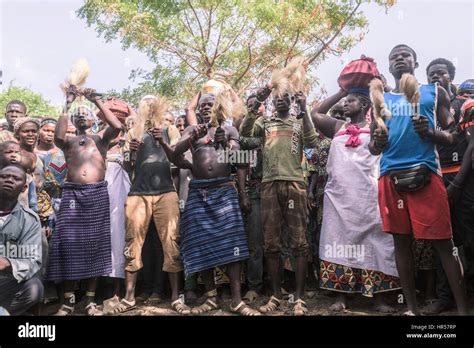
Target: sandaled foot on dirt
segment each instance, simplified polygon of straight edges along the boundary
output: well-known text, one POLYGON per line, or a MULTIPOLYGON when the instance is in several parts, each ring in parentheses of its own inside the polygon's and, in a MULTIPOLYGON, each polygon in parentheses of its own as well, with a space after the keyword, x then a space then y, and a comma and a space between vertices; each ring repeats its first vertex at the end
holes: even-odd
POLYGON ((158 305, 159 304, 164 301, 163 300, 159 293, 152 293, 150 297, 145 301, 145 305, 154 306, 158 305))
POLYGON ((245 295, 242 299, 246 304, 251 303, 257 300, 260 296, 256 291, 252 290, 248 290, 245 295))
POLYGON ((63 304, 60 308, 54 315, 55 316, 71 316, 74 312, 74 307, 72 306, 68 306, 63 304))
POLYGON ((293 309, 293 312, 295 316, 303 316, 308 314, 308 310, 306 302, 301 299, 299 299, 295 301, 295 305, 293 309))
POLYGON ((280 307, 282 301, 272 295, 271 297, 267 303, 268 304, 262 305, 264 306, 259 307, 259 311, 263 313, 267 313, 272 312, 276 310, 280 307))
POLYGON ((136 296, 135 300, 140 303, 143 302, 147 301, 149 299, 150 295, 149 293, 145 292, 141 293, 140 295, 136 296))
POLYGON ((329 308, 330 311, 335 312, 343 312, 346 308, 346 307, 345 303, 341 301, 336 301, 338 302, 333 303, 329 308))
POLYGON ((97 304, 93 302, 90 302, 85 308, 88 316, 102 316, 103 314, 103 312, 97 308, 97 304))
POLYGON ((219 309, 219 305, 213 301, 209 298, 201 305, 193 308, 192 307, 191 313, 194 314, 201 314, 212 311, 218 309, 219 309))
POLYGON ((112 314, 117 314, 126 312, 131 310, 135 308, 136 306, 136 302, 135 300, 131 301, 127 301, 124 297, 114 309, 113 307, 112 314))
POLYGON ((178 313, 184 315, 188 315, 191 313, 191 309, 185 304, 182 298, 179 298, 171 303, 171 307, 178 313))
POLYGON ((232 305, 230 305, 230 311, 234 313, 238 313, 244 316, 261 316, 262 314, 258 311, 250 307, 243 301, 241 301, 236 307, 232 307, 232 305))

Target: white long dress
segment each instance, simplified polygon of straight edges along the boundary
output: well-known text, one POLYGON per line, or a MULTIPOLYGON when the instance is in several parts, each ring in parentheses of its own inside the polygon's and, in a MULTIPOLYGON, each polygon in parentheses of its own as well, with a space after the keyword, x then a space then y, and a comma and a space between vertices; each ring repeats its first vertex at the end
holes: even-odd
MULTIPOLYGON (((320 259, 326 261, 345 266, 382 272, 387 275, 398 277, 394 254, 394 245, 392 236, 383 232, 378 204, 379 156, 374 156, 370 154, 368 147, 370 140, 370 134, 362 133, 358 135, 361 143, 358 147, 345 146, 350 136, 346 134, 333 137, 331 145, 327 164, 328 180, 325 188, 323 216, 320 243, 320 259)), ((366 132, 369 128, 363 128, 366 132)))
POLYGON ((125 278, 125 259, 124 255, 125 241, 125 215, 124 206, 131 184, 128 174, 119 163, 109 161, 113 159, 116 159, 122 163, 123 157, 121 154, 108 154, 107 157, 108 160, 105 178, 108 184, 108 188, 110 203, 112 255, 112 271, 109 275, 110 277, 121 278, 125 278))

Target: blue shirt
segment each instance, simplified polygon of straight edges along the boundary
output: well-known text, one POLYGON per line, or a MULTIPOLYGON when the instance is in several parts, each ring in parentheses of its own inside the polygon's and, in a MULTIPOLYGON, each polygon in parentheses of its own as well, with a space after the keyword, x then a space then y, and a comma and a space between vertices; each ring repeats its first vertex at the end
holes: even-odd
MULTIPOLYGON (((380 165, 380 175, 382 176, 393 170, 412 168, 424 164, 431 170, 441 176, 441 172, 438 155, 435 144, 431 141, 427 139, 423 139, 416 133, 412 123, 413 109, 403 94, 399 93, 388 92, 384 94, 385 102, 393 117, 386 119, 385 123, 389 129, 389 135, 387 147, 382 154, 380 165)), ((430 128, 433 129, 437 122, 436 118, 437 84, 420 85, 420 114, 428 118, 430 128)))

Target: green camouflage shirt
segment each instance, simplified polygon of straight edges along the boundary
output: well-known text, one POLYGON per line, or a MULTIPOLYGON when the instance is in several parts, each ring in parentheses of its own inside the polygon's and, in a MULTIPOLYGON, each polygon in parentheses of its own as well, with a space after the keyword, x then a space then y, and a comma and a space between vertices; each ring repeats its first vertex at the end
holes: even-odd
POLYGON ((303 135, 303 122, 293 117, 283 120, 275 116, 258 118, 254 113, 248 113, 241 124, 240 131, 241 137, 261 138, 263 143, 262 164, 263 173, 262 178, 263 183, 277 180, 306 182, 303 176, 302 164, 303 152, 303 147, 315 147, 319 141, 318 135, 314 128, 303 135))

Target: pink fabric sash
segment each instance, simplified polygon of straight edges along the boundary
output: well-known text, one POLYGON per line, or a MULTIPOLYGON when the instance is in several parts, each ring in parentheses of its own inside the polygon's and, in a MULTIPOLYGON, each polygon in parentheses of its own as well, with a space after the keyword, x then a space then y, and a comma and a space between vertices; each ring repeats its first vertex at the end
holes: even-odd
POLYGON ((335 136, 349 135, 349 139, 347 141, 345 145, 346 146, 356 147, 362 144, 361 140, 360 140, 359 136, 361 133, 365 133, 370 134, 370 130, 366 129, 360 129, 359 125, 355 124, 356 125, 351 125, 344 130, 336 133, 335 136))

